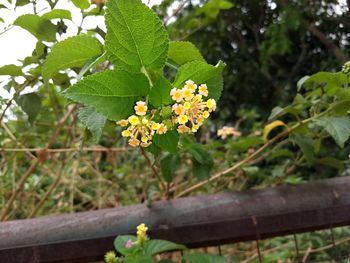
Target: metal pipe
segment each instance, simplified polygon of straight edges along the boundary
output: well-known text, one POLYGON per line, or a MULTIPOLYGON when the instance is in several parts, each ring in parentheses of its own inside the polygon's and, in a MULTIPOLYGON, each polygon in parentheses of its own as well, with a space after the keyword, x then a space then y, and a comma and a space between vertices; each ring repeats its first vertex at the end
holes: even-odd
POLYGON ((104 253, 113 249, 113 239, 118 235, 134 233, 137 225, 144 222, 150 227, 150 237, 165 239, 184 244, 190 247, 195 247, 224 244, 240 241, 245 241, 317 230, 346 225, 350 225, 350 177, 341 177, 295 186, 282 186, 265 189, 244 191, 239 193, 225 193, 203 196, 182 198, 168 201, 155 202, 149 207, 145 205, 137 205, 64 215, 12 221, 0 223, 0 263, 41 262, 89 262, 102 259, 104 253))

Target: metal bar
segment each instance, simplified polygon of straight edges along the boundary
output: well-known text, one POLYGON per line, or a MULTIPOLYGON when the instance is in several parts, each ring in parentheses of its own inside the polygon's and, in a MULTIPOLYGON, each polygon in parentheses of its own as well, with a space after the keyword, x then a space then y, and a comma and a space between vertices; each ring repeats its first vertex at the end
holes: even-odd
POLYGON ((340 226, 350 225, 350 177, 341 177, 295 186, 283 186, 259 190, 250 190, 238 193, 226 193, 204 196, 182 198, 169 201, 154 202, 149 208, 145 205, 139 205, 49 217, 12 221, 0 223, 0 263, 23 262, 89 262, 101 259, 106 251, 113 249, 113 238, 118 235, 134 233, 137 225, 144 222, 150 227, 150 237, 155 238, 161 238, 184 244, 190 247, 217 245, 241 241, 255 240, 257 235, 261 238, 265 238, 295 233, 306 232, 340 226))

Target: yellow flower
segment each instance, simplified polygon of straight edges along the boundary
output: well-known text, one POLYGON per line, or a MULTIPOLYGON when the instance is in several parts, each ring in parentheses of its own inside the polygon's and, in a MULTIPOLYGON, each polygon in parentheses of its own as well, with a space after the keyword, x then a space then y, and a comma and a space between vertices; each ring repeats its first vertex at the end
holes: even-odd
POLYGON ((138 125, 140 122, 139 118, 137 116, 133 115, 129 117, 128 120, 131 125, 138 125))
POLYGON ((171 94, 173 100, 177 102, 180 102, 183 98, 183 94, 181 90, 179 89, 173 88, 170 93, 170 96, 171 94))
POLYGON ((201 86, 200 84, 199 90, 199 94, 204 96, 207 97, 208 95, 208 89, 206 84, 202 84, 201 86))
POLYGON ((104 257, 106 263, 114 263, 119 262, 119 260, 114 251, 110 251, 106 253, 104 257))
POLYGON ((189 81, 186 81, 184 87, 191 90, 195 91, 197 89, 197 85, 191 80, 187 80, 189 81))
POLYGON ((124 137, 128 137, 132 135, 131 134, 129 130, 125 130, 122 132, 122 136, 124 137))
POLYGON ((206 105, 210 110, 215 111, 216 107, 216 101, 213 99, 209 99, 206 103, 206 105))
POLYGON ((192 132, 197 132, 198 128, 199 130, 199 125, 193 125, 192 128, 192 132))
POLYGON ((187 110, 191 108, 191 103, 189 102, 185 102, 183 105, 184 109, 187 110))
POLYGON ((177 103, 173 105, 172 108, 172 109, 176 115, 180 115, 185 114, 185 110, 182 104, 177 104, 177 103))
POLYGON ((122 127, 123 127, 127 126, 129 122, 128 121, 128 120, 123 119, 117 122, 117 124, 122 127))
POLYGON ((140 145, 140 141, 139 140, 135 138, 130 138, 128 142, 130 146, 135 147, 139 145, 140 145))
POLYGON ((185 87, 182 91, 184 99, 187 101, 191 100, 194 96, 194 91, 190 89, 186 88, 185 87))
POLYGON ((208 111, 204 111, 203 113, 203 117, 206 119, 209 117, 210 113, 208 111))
POLYGON ((144 135, 141 139, 141 140, 143 143, 147 143, 149 140, 149 138, 145 136, 144 135))
POLYGON ((148 227, 144 226, 146 225, 142 223, 143 224, 140 224, 137 228, 137 239, 139 244, 142 245, 143 245, 146 240, 148 239, 147 234, 148 227))
POLYGON ((154 122, 151 127, 153 131, 154 130, 158 130, 160 126, 160 124, 155 122, 154 122))
POLYGON ((179 125, 177 129, 178 133, 182 133, 180 134, 184 133, 188 133, 190 129, 190 128, 185 125, 179 125))
POLYGON ((136 106, 134 106, 135 113, 140 116, 142 116, 146 115, 147 109, 148 108, 145 102, 141 101, 138 101, 136 104, 136 106))
POLYGON ((178 122, 181 124, 186 124, 188 121, 188 117, 185 115, 180 115, 178 118, 178 122))
POLYGON ((167 126, 162 123, 161 125, 160 123, 160 126, 157 131, 158 134, 165 134, 167 131, 167 126))

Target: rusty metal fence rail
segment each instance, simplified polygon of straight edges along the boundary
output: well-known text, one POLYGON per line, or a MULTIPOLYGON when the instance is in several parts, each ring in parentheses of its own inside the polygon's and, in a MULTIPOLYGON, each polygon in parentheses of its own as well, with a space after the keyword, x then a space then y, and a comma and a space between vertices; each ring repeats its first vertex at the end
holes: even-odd
POLYGON ((342 177, 294 186, 283 186, 259 190, 250 190, 238 193, 223 193, 206 196, 190 197, 166 201, 155 202, 151 206, 139 205, 49 217, 12 221, 0 223, 0 263, 43 262, 91 262, 95 260, 101 260, 105 252, 112 249, 115 236, 122 234, 132 234, 139 223, 144 222, 150 227, 150 237, 155 238, 161 238, 184 244, 191 248, 231 243, 240 241, 257 240, 275 236, 312 231, 346 225, 350 225, 350 177, 342 177))

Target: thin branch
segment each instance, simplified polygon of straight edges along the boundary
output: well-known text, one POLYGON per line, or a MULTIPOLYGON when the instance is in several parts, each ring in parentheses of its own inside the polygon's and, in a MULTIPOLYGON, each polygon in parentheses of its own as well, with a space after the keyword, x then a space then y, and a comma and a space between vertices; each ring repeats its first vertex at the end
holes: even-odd
POLYGON ((153 173, 159 182, 163 191, 165 191, 167 188, 158 172, 154 165, 152 163, 148 156, 143 147, 140 147, 142 155, 144 156, 147 162, 148 166, 152 169, 153 173))

